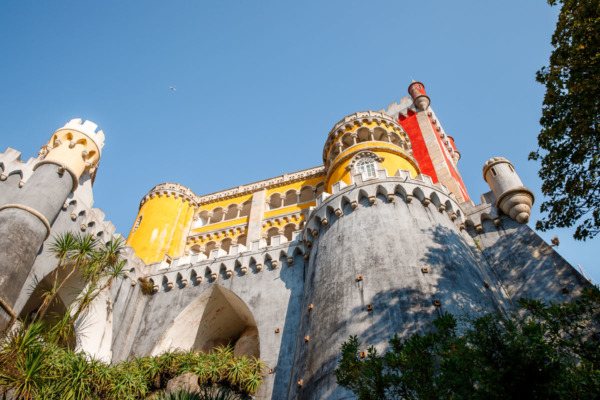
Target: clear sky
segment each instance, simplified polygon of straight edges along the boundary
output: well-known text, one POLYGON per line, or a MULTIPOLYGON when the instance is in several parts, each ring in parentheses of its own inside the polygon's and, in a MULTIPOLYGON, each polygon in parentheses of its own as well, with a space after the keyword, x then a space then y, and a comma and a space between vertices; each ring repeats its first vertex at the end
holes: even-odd
MULTIPOLYGON (((511 159, 526 186, 533 190, 537 198, 532 220, 537 220, 542 198, 536 163, 527 160, 528 153, 536 148, 544 87, 535 82, 535 72, 548 61, 558 10, 541 1, 340 1, 60 1, 1 2, 0 7, 0 151, 9 146, 23 152, 23 160, 35 155, 55 130, 74 117, 95 121, 107 136, 95 185, 95 202, 125 236, 135 219, 140 199, 156 184, 169 181, 184 184, 200 195, 306 168, 320 165, 323 145, 332 126, 344 116, 362 110, 378 110, 406 95, 411 78, 425 83, 432 106, 446 132, 454 137, 462 158, 458 165, 473 201, 479 204, 479 196, 490 189, 481 177, 484 162, 495 155, 511 159)), ((562 241, 557 251, 574 265, 579 264, 600 282, 599 239, 576 243, 566 229, 541 234, 547 241, 556 234, 562 241)))

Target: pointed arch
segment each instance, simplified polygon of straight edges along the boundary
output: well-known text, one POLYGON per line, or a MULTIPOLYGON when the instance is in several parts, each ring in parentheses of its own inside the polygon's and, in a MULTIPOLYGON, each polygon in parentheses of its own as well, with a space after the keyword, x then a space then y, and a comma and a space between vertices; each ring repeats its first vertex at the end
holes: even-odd
POLYGON ((260 357, 260 342, 255 319, 247 304, 233 292, 218 285, 214 285, 209 289, 203 292, 176 317, 158 340, 151 354, 158 355, 171 349, 192 350, 208 352, 220 345, 233 345, 235 356, 249 356, 260 357))

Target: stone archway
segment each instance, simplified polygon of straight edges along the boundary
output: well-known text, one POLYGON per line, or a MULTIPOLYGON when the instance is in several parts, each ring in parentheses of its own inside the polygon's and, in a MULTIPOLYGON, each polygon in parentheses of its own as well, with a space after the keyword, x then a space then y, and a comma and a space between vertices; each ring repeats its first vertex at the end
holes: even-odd
MULTIPOLYGON (((64 345, 78 351, 83 351, 106 362, 110 362, 112 358, 112 321, 111 302, 109 289, 98 294, 87 310, 81 314, 75 322, 74 333, 64 345)), ((81 294, 85 286, 78 272, 67 280, 48 310, 44 319, 48 323, 53 324, 70 311, 70 307, 81 294)), ((42 304, 44 293, 52 285, 50 273, 33 288, 27 301, 20 313, 20 318, 24 320, 30 320, 42 304)), ((65 275, 66 271, 59 271, 60 279, 65 275)))
POLYGON ((260 356, 260 342, 255 320, 247 305, 239 297, 229 290, 218 285, 214 285, 198 297, 179 314, 159 339, 152 351, 152 355, 157 355, 174 348, 207 352, 220 345, 232 345, 236 356, 244 355, 258 357, 260 356))

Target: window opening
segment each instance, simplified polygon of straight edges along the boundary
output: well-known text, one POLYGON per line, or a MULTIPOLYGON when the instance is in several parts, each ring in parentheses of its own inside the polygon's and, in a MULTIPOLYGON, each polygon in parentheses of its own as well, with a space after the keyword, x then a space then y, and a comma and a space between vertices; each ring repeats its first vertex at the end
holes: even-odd
POLYGON ((375 177, 376 173, 375 172, 375 161, 371 159, 365 159, 361 160, 356 164, 356 171, 363 174, 363 176, 370 177, 375 177))

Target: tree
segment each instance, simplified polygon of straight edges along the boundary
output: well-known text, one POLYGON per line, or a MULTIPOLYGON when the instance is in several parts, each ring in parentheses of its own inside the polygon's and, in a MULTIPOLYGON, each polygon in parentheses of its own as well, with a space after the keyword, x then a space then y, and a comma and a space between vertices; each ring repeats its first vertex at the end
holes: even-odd
POLYGON ((547 0, 551 6, 562 5, 557 24, 551 43, 554 48, 550 58, 550 65, 538 71, 536 80, 546 86, 541 123, 542 129, 538 137, 539 150, 530 153, 529 160, 541 160, 539 175, 542 180, 542 193, 547 197, 541 206, 541 211, 549 214, 536 224, 536 228, 543 231, 557 227, 570 227, 578 224, 573 238, 580 240, 592 238, 600 232, 600 25, 600 5, 595 0, 547 0))
POLYGON ((360 353, 361 344, 355 336, 341 346, 342 355, 335 373, 338 384, 351 391, 361 400, 380 399, 480 399, 491 400, 524 398, 533 399, 597 399, 600 392, 600 315, 600 290, 590 287, 578 300, 568 303, 545 304, 539 301, 523 299, 519 301, 520 309, 508 314, 489 314, 459 323, 453 315, 445 314, 435 319, 427 331, 401 339, 397 336, 390 340, 388 350, 381 355, 371 346, 363 359, 360 353))
POLYGON ((68 344, 68 338, 74 334, 74 325, 78 318, 87 312, 94 300, 118 278, 124 276, 126 260, 121 256, 124 246, 124 241, 122 237, 113 237, 107 243, 102 243, 89 234, 74 234, 69 231, 55 236, 49 247, 50 252, 54 255, 58 263, 57 267, 49 276, 50 286, 43 294, 43 301, 31 322, 43 321, 50 306, 57 301, 59 293, 75 274, 85 285, 84 289, 66 311, 62 318, 50 327, 49 331, 55 334, 62 343, 68 344))
POLYGON ((172 378, 190 372, 198 375, 201 393, 188 395, 189 399, 224 400, 244 399, 258 390, 262 382, 266 366, 263 362, 253 357, 235 356, 231 346, 214 348, 210 354, 191 351, 170 350, 158 356, 139 357, 117 364, 107 364, 82 352, 75 352, 68 339, 73 335, 76 321, 85 315, 101 293, 107 290, 116 279, 125 277, 124 270, 126 261, 122 256, 124 245, 122 237, 114 237, 105 244, 88 234, 74 234, 68 232, 55 237, 49 248, 58 261, 58 267, 48 276, 49 288, 44 294, 42 303, 32 318, 0 333, 0 398, 37 399, 136 399, 157 398, 172 378), (67 287, 70 279, 75 277, 85 283, 85 287, 62 316, 55 318, 48 317, 50 307, 58 300, 59 292, 67 287))

